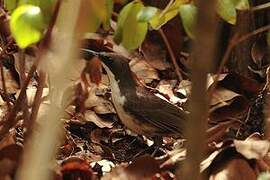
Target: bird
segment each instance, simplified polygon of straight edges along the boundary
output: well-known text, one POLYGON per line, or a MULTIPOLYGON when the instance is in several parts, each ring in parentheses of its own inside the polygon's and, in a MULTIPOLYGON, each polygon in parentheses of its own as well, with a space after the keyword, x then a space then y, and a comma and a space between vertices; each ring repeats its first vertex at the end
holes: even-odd
POLYGON ((135 77, 129 66, 129 60, 128 58, 113 52, 96 52, 89 49, 81 48, 81 54, 84 59, 91 60, 94 56, 101 60, 102 65, 108 76, 111 89, 112 102, 115 108, 117 114, 123 125, 136 134, 143 135, 150 138, 163 136, 174 137, 183 137, 184 128, 186 128, 188 112, 172 104, 165 100, 160 98, 143 86, 138 85, 137 80, 135 77))

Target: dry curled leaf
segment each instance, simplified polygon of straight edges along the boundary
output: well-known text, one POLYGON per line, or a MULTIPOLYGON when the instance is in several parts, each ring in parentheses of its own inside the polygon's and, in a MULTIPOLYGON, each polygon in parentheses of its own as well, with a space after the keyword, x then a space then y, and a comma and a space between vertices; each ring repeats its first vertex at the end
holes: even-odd
POLYGON ((93 122, 95 124, 99 127, 102 128, 112 128, 113 126, 113 121, 111 121, 105 120, 97 116, 95 112, 90 110, 87 110, 84 114, 84 116, 85 120, 89 122, 93 122))

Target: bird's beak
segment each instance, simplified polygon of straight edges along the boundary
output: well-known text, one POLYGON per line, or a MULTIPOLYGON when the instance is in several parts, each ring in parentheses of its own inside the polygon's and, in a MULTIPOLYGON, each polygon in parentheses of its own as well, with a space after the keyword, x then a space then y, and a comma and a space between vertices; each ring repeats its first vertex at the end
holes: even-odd
POLYGON ((87 60, 89 60, 93 58, 95 56, 99 57, 99 53, 89 49, 81 48, 80 51, 80 56, 87 60))

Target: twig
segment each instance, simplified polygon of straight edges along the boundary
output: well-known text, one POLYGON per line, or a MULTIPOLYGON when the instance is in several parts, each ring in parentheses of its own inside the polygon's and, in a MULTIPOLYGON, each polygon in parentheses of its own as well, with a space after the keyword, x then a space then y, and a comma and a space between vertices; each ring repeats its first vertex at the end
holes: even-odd
POLYGON ((176 57, 175 57, 170 44, 167 38, 162 29, 159 29, 159 32, 166 46, 172 61, 175 69, 175 71, 178 77, 178 79, 180 82, 183 78, 180 72, 181 70, 178 65, 176 59, 176 57))
POLYGON ((269 8, 270 8, 270 2, 267 2, 267 3, 256 6, 251 8, 251 11, 256 11, 263 10, 269 8))
POLYGON ((159 16, 160 17, 162 17, 171 6, 173 4, 174 0, 170 0, 168 4, 167 4, 165 8, 164 8, 159 16))
POLYGON ((19 65, 19 70, 20 78, 20 82, 22 85, 25 79, 26 79, 25 70, 25 51, 23 49, 19 49, 19 59, 18 57, 19 65))
POLYGON ((238 37, 238 34, 235 34, 230 41, 228 46, 222 59, 216 75, 213 83, 210 90, 209 91, 209 95, 210 99, 212 98, 214 91, 217 85, 218 80, 221 74, 223 68, 228 60, 230 56, 231 52, 235 46, 253 36, 268 30, 270 29, 270 25, 266 25, 268 26, 264 26, 255 30, 240 37, 238 37))
MULTIPOLYGON (((56 20, 57 14, 54 14, 52 18, 52 20, 44 37, 44 38, 41 43, 41 49, 39 54, 36 60, 32 66, 24 82, 19 95, 12 109, 8 114, 6 118, 6 120, 3 126, 0 130, 0 142, 4 137, 7 132, 8 134, 9 129, 13 127, 17 122, 16 115, 17 117, 17 113, 21 110, 21 107, 26 97, 26 90, 29 83, 34 74, 41 59, 43 55, 47 50, 48 46, 49 48, 50 38, 52 33, 52 29, 56 20)), ((56 9, 57 13, 59 8, 61 0, 58 0, 58 2, 55 9, 56 9)), ((0 59, 6 50, 6 49, 3 49, 0 53, 0 59)))
POLYGON ((7 92, 6 85, 5 77, 4 73, 4 69, 2 61, 0 61, 0 65, 1 77, 3 92, 3 94, 5 98, 6 104, 7 102, 8 110, 12 109, 11 108, 10 99, 7 92))
POLYGON ((7 104, 9 111, 11 107, 11 106, 9 97, 7 92, 5 79, 3 65, 2 60, 1 60, 4 54, 5 54, 7 49, 9 46, 10 45, 12 44, 12 41, 10 41, 1 49, 0 50, 1 50, 0 53, 0 58, 1 62, 0 63, 1 68, 0 66, 1 70, 0 69, 1 73, 1 77, 3 92, 3 94, 6 99, 7 104))
POLYGON ((40 105, 42 101, 43 87, 44 89, 46 74, 41 70, 39 74, 37 90, 33 101, 31 114, 28 122, 27 123, 27 136, 26 134, 25 138, 28 139, 27 137, 32 134, 32 132, 34 125, 35 124, 39 109, 40 105))
POLYGON ((253 31, 244 35, 239 38, 234 42, 233 41, 234 46, 251 37, 260 33, 270 30, 270 24, 265 26, 264 26, 253 31))
POLYGON ((19 96, 16 101, 15 104, 12 109, 8 114, 6 118, 5 124, 3 126, 0 130, 0 142, 4 137, 7 132, 8 134, 9 129, 13 127, 17 122, 16 118, 17 114, 20 110, 25 98, 26 98, 26 90, 28 85, 30 81, 33 76, 33 75, 36 70, 40 58, 39 57, 32 66, 29 72, 27 77, 24 82, 20 92, 19 96))

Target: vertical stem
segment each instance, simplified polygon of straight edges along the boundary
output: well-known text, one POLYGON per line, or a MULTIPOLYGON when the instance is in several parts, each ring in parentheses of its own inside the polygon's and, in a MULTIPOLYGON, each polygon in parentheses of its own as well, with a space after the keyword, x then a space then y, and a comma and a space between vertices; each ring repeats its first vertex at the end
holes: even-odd
POLYGON ((178 79, 179 81, 183 80, 183 78, 181 74, 181 70, 178 65, 177 62, 176 57, 174 55, 173 51, 169 42, 167 38, 162 29, 159 29, 159 32, 166 46, 172 61, 175 69, 176 75, 177 73, 178 79))
POLYGON ((1 77, 3 92, 4 97, 5 95, 5 99, 7 103, 7 104, 9 111, 11 107, 10 100, 10 99, 7 92, 6 85, 4 70, 3 63, 0 59, 0 66, 1 70, 0 68, 1 73, 1 77))
POLYGON ((215 47, 216 43, 217 29, 217 23, 215 11, 215 0, 198 0, 197 3, 198 10, 197 19, 197 23, 195 29, 195 37, 192 55, 192 88, 190 100, 190 111, 191 113, 189 117, 186 131, 187 143, 187 158, 181 173, 180 171, 177 171, 178 179, 183 179, 196 180, 201 179, 200 174, 200 163, 202 159, 203 155, 203 145, 205 141, 205 136, 206 126, 208 114, 208 98, 206 86, 207 82, 207 74, 211 68, 214 56, 215 47), (180 177, 180 174, 184 175, 180 177))
POLYGON ((33 101, 31 114, 28 122, 26 122, 27 130, 27 134, 25 138, 26 140, 32 133, 32 132, 34 125, 35 124, 39 109, 40 105, 42 101, 42 99, 43 89, 45 84, 46 74, 41 70, 39 74, 37 90, 33 101))
POLYGON ((78 18, 80 7, 82 1, 65 0, 61 4, 56 22, 58 32, 52 37, 55 40, 51 42, 51 48, 54 49, 53 54, 49 57, 45 55, 43 62, 46 63, 54 63, 52 64, 44 64, 44 71, 47 72, 50 77, 50 81, 52 88, 49 95, 50 105, 45 117, 41 120, 41 124, 38 129, 38 131, 33 131, 32 135, 29 139, 26 145, 23 162, 17 174, 17 179, 22 180, 46 180, 52 178, 50 172, 51 162, 54 158, 58 144, 62 138, 63 130, 62 123, 60 119, 64 111, 64 107, 61 106, 63 94, 66 88, 68 87, 71 80, 68 76, 76 60, 76 53, 78 40, 76 35, 76 25, 78 18))

